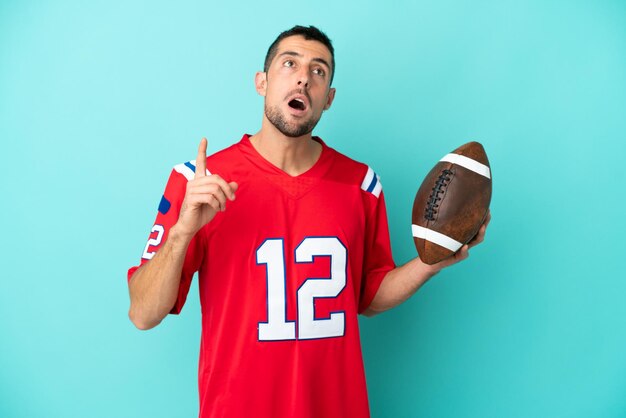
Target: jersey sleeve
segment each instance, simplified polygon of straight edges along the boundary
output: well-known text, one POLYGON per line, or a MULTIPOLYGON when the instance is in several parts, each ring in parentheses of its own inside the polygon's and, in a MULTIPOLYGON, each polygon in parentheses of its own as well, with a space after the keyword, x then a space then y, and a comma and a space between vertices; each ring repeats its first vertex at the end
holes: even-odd
MULTIPOLYGON (((184 197, 188 180, 190 176, 189 170, 179 169, 184 165, 179 165, 172 170, 159 204, 156 218, 143 251, 139 265, 132 267, 128 270, 127 279, 129 285, 133 275, 137 269, 151 260, 166 241, 171 227, 177 222, 184 197)), ((202 249, 201 234, 196 234, 189 244, 183 265, 177 300, 170 313, 179 314, 185 302, 191 283, 193 275, 200 267, 202 260, 202 249)))
POLYGON ((365 240, 363 277, 361 283, 361 293, 359 301, 359 313, 364 312, 370 305, 387 273, 395 268, 392 254, 384 195, 378 176, 369 168, 362 186, 364 193, 366 212, 365 240))

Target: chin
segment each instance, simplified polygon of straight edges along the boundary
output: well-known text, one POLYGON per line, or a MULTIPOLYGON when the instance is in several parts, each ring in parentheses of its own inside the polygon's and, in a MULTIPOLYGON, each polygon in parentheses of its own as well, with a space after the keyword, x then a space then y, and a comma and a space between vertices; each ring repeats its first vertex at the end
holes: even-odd
POLYGON ((293 138, 298 138, 310 134, 315 126, 316 126, 319 120, 312 117, 307 120, 303 120, 299 118, 295 118, 291 115, 280 111, 277 107, 266 107, 265 111, 266 117, 271 124, 285 136, 293 138))

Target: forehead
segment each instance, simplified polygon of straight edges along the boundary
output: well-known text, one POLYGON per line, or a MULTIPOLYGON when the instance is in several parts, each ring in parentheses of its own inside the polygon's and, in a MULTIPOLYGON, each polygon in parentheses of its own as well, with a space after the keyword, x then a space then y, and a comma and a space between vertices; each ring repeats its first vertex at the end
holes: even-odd
POLYGON ((302 36, 298 35, 288 37, 280 41, 277 48, 277 56, 285 52, 294 52, 299 54, 308 59, 320 58, 329 63, 332 61, 332 57, 328 48, 321 42, 314 40, 307 40, 302 36))

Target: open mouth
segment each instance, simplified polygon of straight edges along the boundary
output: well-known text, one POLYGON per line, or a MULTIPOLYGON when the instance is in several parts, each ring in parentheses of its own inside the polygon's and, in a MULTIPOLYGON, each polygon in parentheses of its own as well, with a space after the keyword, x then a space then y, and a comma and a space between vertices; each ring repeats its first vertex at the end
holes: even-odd
POLYGON ((306 106, 303 100, 295 98, 290 101, 289 101, 288 105, 292 108, 297 110, 301 110, 302 111, 306 109, 306 106))

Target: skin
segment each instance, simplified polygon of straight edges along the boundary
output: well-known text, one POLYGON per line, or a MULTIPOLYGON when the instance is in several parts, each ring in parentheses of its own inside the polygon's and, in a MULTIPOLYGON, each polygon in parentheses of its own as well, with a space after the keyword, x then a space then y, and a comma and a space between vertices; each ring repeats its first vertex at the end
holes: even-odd
MULTIPOLYGON (((312 139, 312 130, 319 120, 323 112, 331 107, 336 91, 330 85, 332 57, 329 50, 320 42, 305 39, 300 36, 291 36, 280 41, 277 54, 266 72, 258 72, 255 76, 255 87, 258 93, 266 99, 261 129, 249 139, 255 149, 267 160, 291 176, 300 175, 312 167, 321 155, 322 146, 312 139), (295 97, 300 98, 305 104, 305 110, 294 110, 288 103, 295 97)), ((193 236, 205 225, 212 220, 218 211, 227 211, 227 202, 235 199, 238 185, 235 181, 228 181, 217 175, 206 176, 206 162, 207 140, 203 137, 198 148, 195 177, 187 183, 187 188, 178 221, 170 230, 166 241, 150 262, 146 263, 135 272, 129 284, 130 300, 129 318, 138 329, 146 330, 157 326, 171 310, 176 301, 185 253, 193 236)), ((487 219, 474 240, 457 252, 454 256, 435 265, 427 265, 417 258, 389 272, 385 277, 373 301, 364 314, 371 316, 395 307, 405 301, 433 276, 443 269, 469 257, 469 249, 483 241, 491 215, 487 219)))
POLYGON ((207 140, 202 138, 198 150, 195 175, 187 184, 186 192, 177 223, 170 229, 168 238, 152 259, 137 270, 130 281, 129 288, 131 303, 128 316, 138 329, 146 330, 157 326, 171 310, 176 301, 185 254, 191 240, 198 230, 212 220, 219 211, 226 211, 226 202, 234 200, 238 184, 234 182, 227 182, 218 175, 206 176, 206 158, 207 140))
POLYGON ((331 53, 322 43, 315 41, 308 41, 299 35, 283 39, 279 44, 278 50, 267 72, 257 72, 255 78, 255 87, 258 93, 265 98, 265 109, 262 122, 261 130, 250 138, 253 145, 264 158, 290 175, 297 176, 312 167, 320 156, 322 148, 320 144, 312 139, 311 131, 321 117, 322 112, 330 108, 335 96, 335 89, 330 86, 331 69, 329 65, 332 61, 331 53), (268 114, 279 114, 289 127, 295 130, 300 125, 311 125, 310 130, 298 136, 287 135, 272 123, 268 114), (303 113, 295 111, 288 104, 291 98, 300 94, 306 103, 306 109, 303 113))

